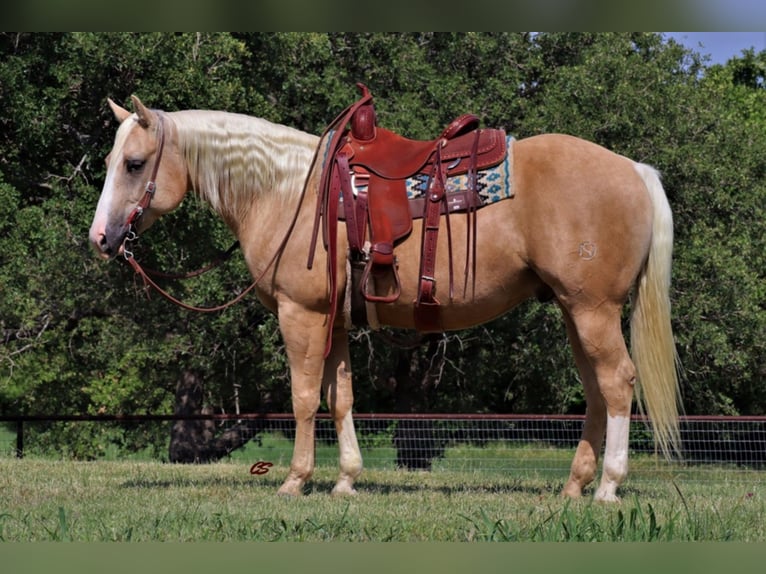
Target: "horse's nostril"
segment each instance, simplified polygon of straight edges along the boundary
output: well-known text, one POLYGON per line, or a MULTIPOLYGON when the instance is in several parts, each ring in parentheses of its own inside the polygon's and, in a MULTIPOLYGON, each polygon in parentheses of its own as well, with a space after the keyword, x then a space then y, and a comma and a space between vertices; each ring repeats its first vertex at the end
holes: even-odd
POLYGON ((113 250, 108 241, 105 233, 99 233, 92 237, 91 242, 94 247, 102 256, 107 257, 111 257, 113 250))

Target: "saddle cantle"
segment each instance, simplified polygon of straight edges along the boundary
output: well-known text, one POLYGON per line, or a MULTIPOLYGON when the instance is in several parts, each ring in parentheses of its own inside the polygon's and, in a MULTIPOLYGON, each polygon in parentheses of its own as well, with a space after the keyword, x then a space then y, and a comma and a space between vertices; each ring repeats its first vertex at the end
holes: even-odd
MULTIPOLYGON (((418 294, 414 304, 415 328, 425 332, 442 330, 435 284, 436 247, 441 217, 446 215, 449 244, 449 297, 453 295, 452 249, 448 216, 450 212, 463 211, 468 214, 468 249, 466 259, 466 282, 472 257, 475 282, 476 210, 481 206, 476 187, 476 172, 499 164, 506 158, 507 148, 505 133, 502 129, 478 129, 479 119, 473 114, 462 115, 449 124, 438 138, 431 140, 412 140, 378 126, 372 97, 366 86, 357 83, 362 97, 337 117, 324 134, 332 133, 322 173, 309 260, 311 266, 321 219, 325 246, 328 251, 328 272, 332 294, 336 290, 337 220, 343 220, 346 224, 352 273, 358 286, 354 289, 369 303, 391 303, 398 299, 401 289, 395 253, 397 243, 412 234, 412 219, 423 218, 418 294), (427 182, 424 198, 408 199, 406 181, 417 176, 427 182), (446 193, 446 178, 468 173, 468 190, 446 193), (369 279, 386 275, 392 278, 394 287, 391 293, 377 295, 369 279)), ((353 309, 364 309, 365 305, 352 305, 353 322, 365 321, 353 309)), ((329 318, 334 321, 336 310, 334 297, 329 318)))

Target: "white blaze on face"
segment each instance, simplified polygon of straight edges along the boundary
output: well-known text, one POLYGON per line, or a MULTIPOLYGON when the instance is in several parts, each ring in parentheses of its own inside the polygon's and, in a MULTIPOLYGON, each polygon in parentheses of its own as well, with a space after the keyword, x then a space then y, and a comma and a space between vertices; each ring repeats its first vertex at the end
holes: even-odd
POLYGON ((103 257, 108 258, 109 255, 103 252, 102 245, 107 233, 107 229, 112 217, 120 217, 122 213, 114 213, 120 207, 115 205, 115 193, 119 170, 124 164, 123 147, 129 132, 136 122, 126 121, 121 124, 115 137, 115 143, 111 153, 105 181, 95 212, 89 234, 90 242, 103 257))
POLYGON ((114 168, 115 162, 112 162, 107 175, 96 209, 90 232, 90 239, 93 242, 105 233, 108 216, 111 211, 112 205, 114 174, 115 170, 114 168))

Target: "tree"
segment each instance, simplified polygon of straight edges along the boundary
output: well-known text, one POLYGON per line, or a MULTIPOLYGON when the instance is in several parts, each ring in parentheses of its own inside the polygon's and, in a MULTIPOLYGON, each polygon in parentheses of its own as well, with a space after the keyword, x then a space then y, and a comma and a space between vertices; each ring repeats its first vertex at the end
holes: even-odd
MULTIPOLYGON (((119 99, 145 91, 168 99, 151 103, 155 107, 235 107, 244 97, 237 64, 243 46, 226 35, 35 34, 3 38, 4 64, 0 70, 3 80, 4 137, 1 157, 18 158, 7 167, 10 177, 2 192, 11 200, 3 206, 2 224, 11 231, 3 235, 0 276, 3 295, 0 312, 4 337, 0 359, 4 370, 0 391, 3 411, 76 413, 169 412, 179 364, 216 373, 217 384, 208 389, 206 402, 228 408, 233 384, 239 377, 257 379, 258 363, 251 360, 254 340, 260 339, 255 327, 266 314, 254 301, 240 307, 240 314, 201 317, 185 314, 157 299, 148 299, 125 266, 98 263, 87 246, 87 231, 104 174, 102 161, 114 137, 115 123, 104 102, 107 94, 119 99), (48 157, 44 168, 36 164, 48 157)), ((145 256, 152 266, 180 269, 207 261, 232 238, 226 229, 205 210, 193 205, 184 207, 153 234, 159 245, 172 236, 178 249, 154 250, 145 256)), ((241 261, 234 261, 225 275, 201 280, 198 289, 188 295, 193 299, 224 300, 249 279, 241 261)), ((90 456, 87 444, 79 454, 90 456)))
MULTIPOLYGON (((112 145, 116 124, 105 102, 107 96, 127 105, 131 94, 160 109, 208 108, 244 112, 316 133, 357 96, 356 81, 365 82, 373 92, 381 124, 413 138, 433 138, 456 116, 469 111, 479 114, 483 125, 501 127, 518 137, 559 130, 588 139, 659 168, 675 214, 676 248, 672 300, 679 353, 685 369, 684 392, 688 413, 766 413, 764 379, 764 175, 766 171, 764 53, 748 52, 722 66, 706 66, 699 55, 655 33, 187 33, 31 34, 1 33, 0 44, 0 410, 6 413, 172 412, 177 382, 187 373, 204 374, 203 407, 219 411, 290 410, 289 382, 276 320, 252 298, 223 314, 199 316, 174 308, 158 297, 149 298, 126 265, 96 261, 87 244, 87 230, 104 176, 103 158, 112 145)), ((409 410, 579 413, 585 406, 557 307, 530 301, 497 321, 407 351, 368 343, 379 335, 356 331, 352 348, 357 411, 404 409, 390 378, 429 383, 409 410), (437 363, 437 377, 430 378, 429 367, 437 363)), ((189 270, 210 261, 233 240, 227 228, 192 199, 153 228, 136 248, 148 266, 168 270, 189 270)), ((237 255, 225 267, 189 284, 165 284, 193 304, 225 302, 251 281, 237 255)), ((78 456, 95 456, 97 441, 68 432, 48 435, 54 447, 68 442, 78 456)), ((156 439, 133 436, 136 446, 156 439)))

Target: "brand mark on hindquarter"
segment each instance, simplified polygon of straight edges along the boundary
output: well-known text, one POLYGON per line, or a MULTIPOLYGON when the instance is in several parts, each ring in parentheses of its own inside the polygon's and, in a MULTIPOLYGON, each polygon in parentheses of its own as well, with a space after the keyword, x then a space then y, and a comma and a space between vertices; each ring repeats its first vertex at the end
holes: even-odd
POLYGON ((585 241, 580 243, 578 252, 580 257, 585 260, 592 260, 596 256, 597 250, 596 244, 589 241, 585 241))

